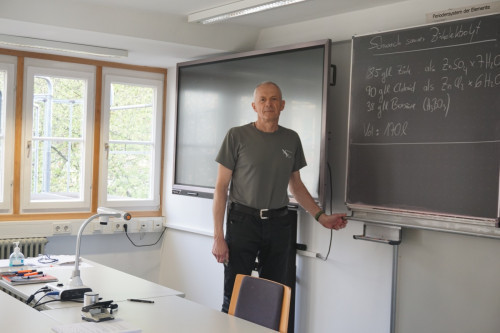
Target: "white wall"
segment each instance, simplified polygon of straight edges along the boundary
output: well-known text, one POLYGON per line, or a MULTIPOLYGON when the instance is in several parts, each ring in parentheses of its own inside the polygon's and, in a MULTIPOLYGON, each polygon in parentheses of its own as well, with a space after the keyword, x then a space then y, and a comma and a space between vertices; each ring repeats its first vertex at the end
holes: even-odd
POLYGON ((500 274, 500 240, 438 232, 405 229, 400 252, 397 332, 411 333, 430 332, 464 332, 496 333, 500 331, 500 318, 497 313, 500 308, 500 287, 498 281, 500 274))
POLYGON ((213 228, 211 216, 212 200, 175 195, 171 194, 173 173, 175 133, 175 102, 176 68, 169 68, 167 82, 167 106, 166 127, 167 131, 165 161, 165 195, 163 211, 165 212, 166 222, 169 227, 165 236, 160 275, 160 283, 184 292, 187 298, 220 310, 222 302, 223 272, 222 266, 216 263, 211 254, 213 228))
MULTIPOLYGON (((158 241, 161 234, 157 232, 145 233, 128 233, 134 244, 141 245, 155 244, 151 246, 136 247, 129 241, 124 232, 105 233, 93 230, 93 223, 99 221, 94 221, 85 228, 81 241, 81 256, 89 259, 158 283, 160 270, 160 256, 162 252, 163 241, 158 241)), ((84 219, 76 220, 58 221, 45 220, 41 221, 1 221, 0 226, 0 238, 4 239, 13 238, 47 237, 48 242, 45 248, 45 255, 63 254, 74 255, 76 250, 76 236, 84 219), (53 230, 54 224, 65 223, 71 227, 71 233, 55 235, 53 230)), ((139 223, 140 219, 133 219, 132 223, 139 223)))
POLYGON ((263 29, 255 48, 265 48, 294 43, 320 39, 329 38, 333 41, 341 41, 350 40, 353 35, 361 35, 379 31, 398 29, 425 24, 426 14, 427 13, 488 2, 483 0, 442 0, 438 1, 428 0, 408 0, 384 6, 380 6, 354 12, 293 24, 273 28, 263 29))
MULTIPOLYGON (((93 235, 84 235, 81 240, 81 256, 88 259, 134 275, 151 281, 158 282, 160 270, 159 259, 162 251, 163 241, 158 242, 156 245, 144 247, 136 247, 129 241, 124 233, 117 233, 115 234, 93 235)), ((54 236, 48 238, 49 242, 46 246, 46 254, 75 254, 76 236, 54 236)), ((137 234, 128 235, 137 245, 153 244, 158 240, 160 233, 137 234)))

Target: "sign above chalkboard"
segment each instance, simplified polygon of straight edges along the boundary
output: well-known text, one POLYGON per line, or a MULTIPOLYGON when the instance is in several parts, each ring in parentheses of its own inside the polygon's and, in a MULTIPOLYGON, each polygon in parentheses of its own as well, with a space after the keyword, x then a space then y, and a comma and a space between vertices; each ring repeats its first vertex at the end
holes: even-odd
POLYGON ((444 21, 452 19, 463 19, 475 16, 493 14, 500 12, 500 1, 497 1, 488 3, 478 4, 438 11, 426 14, 426 23, 435 23, 444 21))
POLYGON ((383 210, 411 212, 440 216, 478 219, 499 222, 500 128, 500 14, 400 30, 353 37, 349 125, 349 143, 346 202, 349 207, 372 207, 383 210))

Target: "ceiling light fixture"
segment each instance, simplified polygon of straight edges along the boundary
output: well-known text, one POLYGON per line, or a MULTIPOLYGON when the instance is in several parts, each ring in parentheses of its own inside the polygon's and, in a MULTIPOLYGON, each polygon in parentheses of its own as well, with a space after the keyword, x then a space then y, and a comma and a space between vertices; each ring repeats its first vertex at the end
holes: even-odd
POLYGON ((306 1, 308 0, 281 0, 277 1, 261 0, 243 0, 198 12, 188 15, 188 22, 196 22, 204 24, 209 24, 218 22, 241 16, 255 13, 288 5, 300 2, 306 1))
POLYGON ((49 40, 17 36, 12 35, 0 34, 0 45, 34 48, 47 50, 68 52, 80 54, 116 58, 121 58, 128 57, 128 51, 126 50, 103 47, 72 43, 49 40))

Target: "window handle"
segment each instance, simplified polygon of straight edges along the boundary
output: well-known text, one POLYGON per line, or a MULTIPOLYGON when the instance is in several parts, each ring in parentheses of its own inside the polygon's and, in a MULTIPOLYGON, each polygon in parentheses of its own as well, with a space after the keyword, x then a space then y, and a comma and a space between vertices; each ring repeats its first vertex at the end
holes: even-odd
POLYGON ((105 143, 104 146, 104 147, 106 154, 106 160, 110 159, 109 158, 109 143, 105 143))
POLYGON ((26 148, 27 150, 27 156, 26 156, 29 160, 31 152, 31 147, 32 141, 30 140, 28 141, 27 142, 26 148))

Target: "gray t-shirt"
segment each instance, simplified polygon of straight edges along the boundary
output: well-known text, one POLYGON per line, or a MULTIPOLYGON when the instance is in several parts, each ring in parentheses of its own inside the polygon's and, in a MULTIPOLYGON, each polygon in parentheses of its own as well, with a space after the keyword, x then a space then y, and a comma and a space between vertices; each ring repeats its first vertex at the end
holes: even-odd
POLYGON ((279 208, 287 205, 289 201, 287 189, 289 180, 292 173, 307 165, 299 136, 295 131, 279 126, 278 130, 272 133, 261 132, 251 124, 231 128, 226 135, 216 159, 216 161, 232 171, 232 179, 230 187, 229 198, 230 202, 236 202, 253 208, 262 209, 266 208, 271 209, 279 208))

